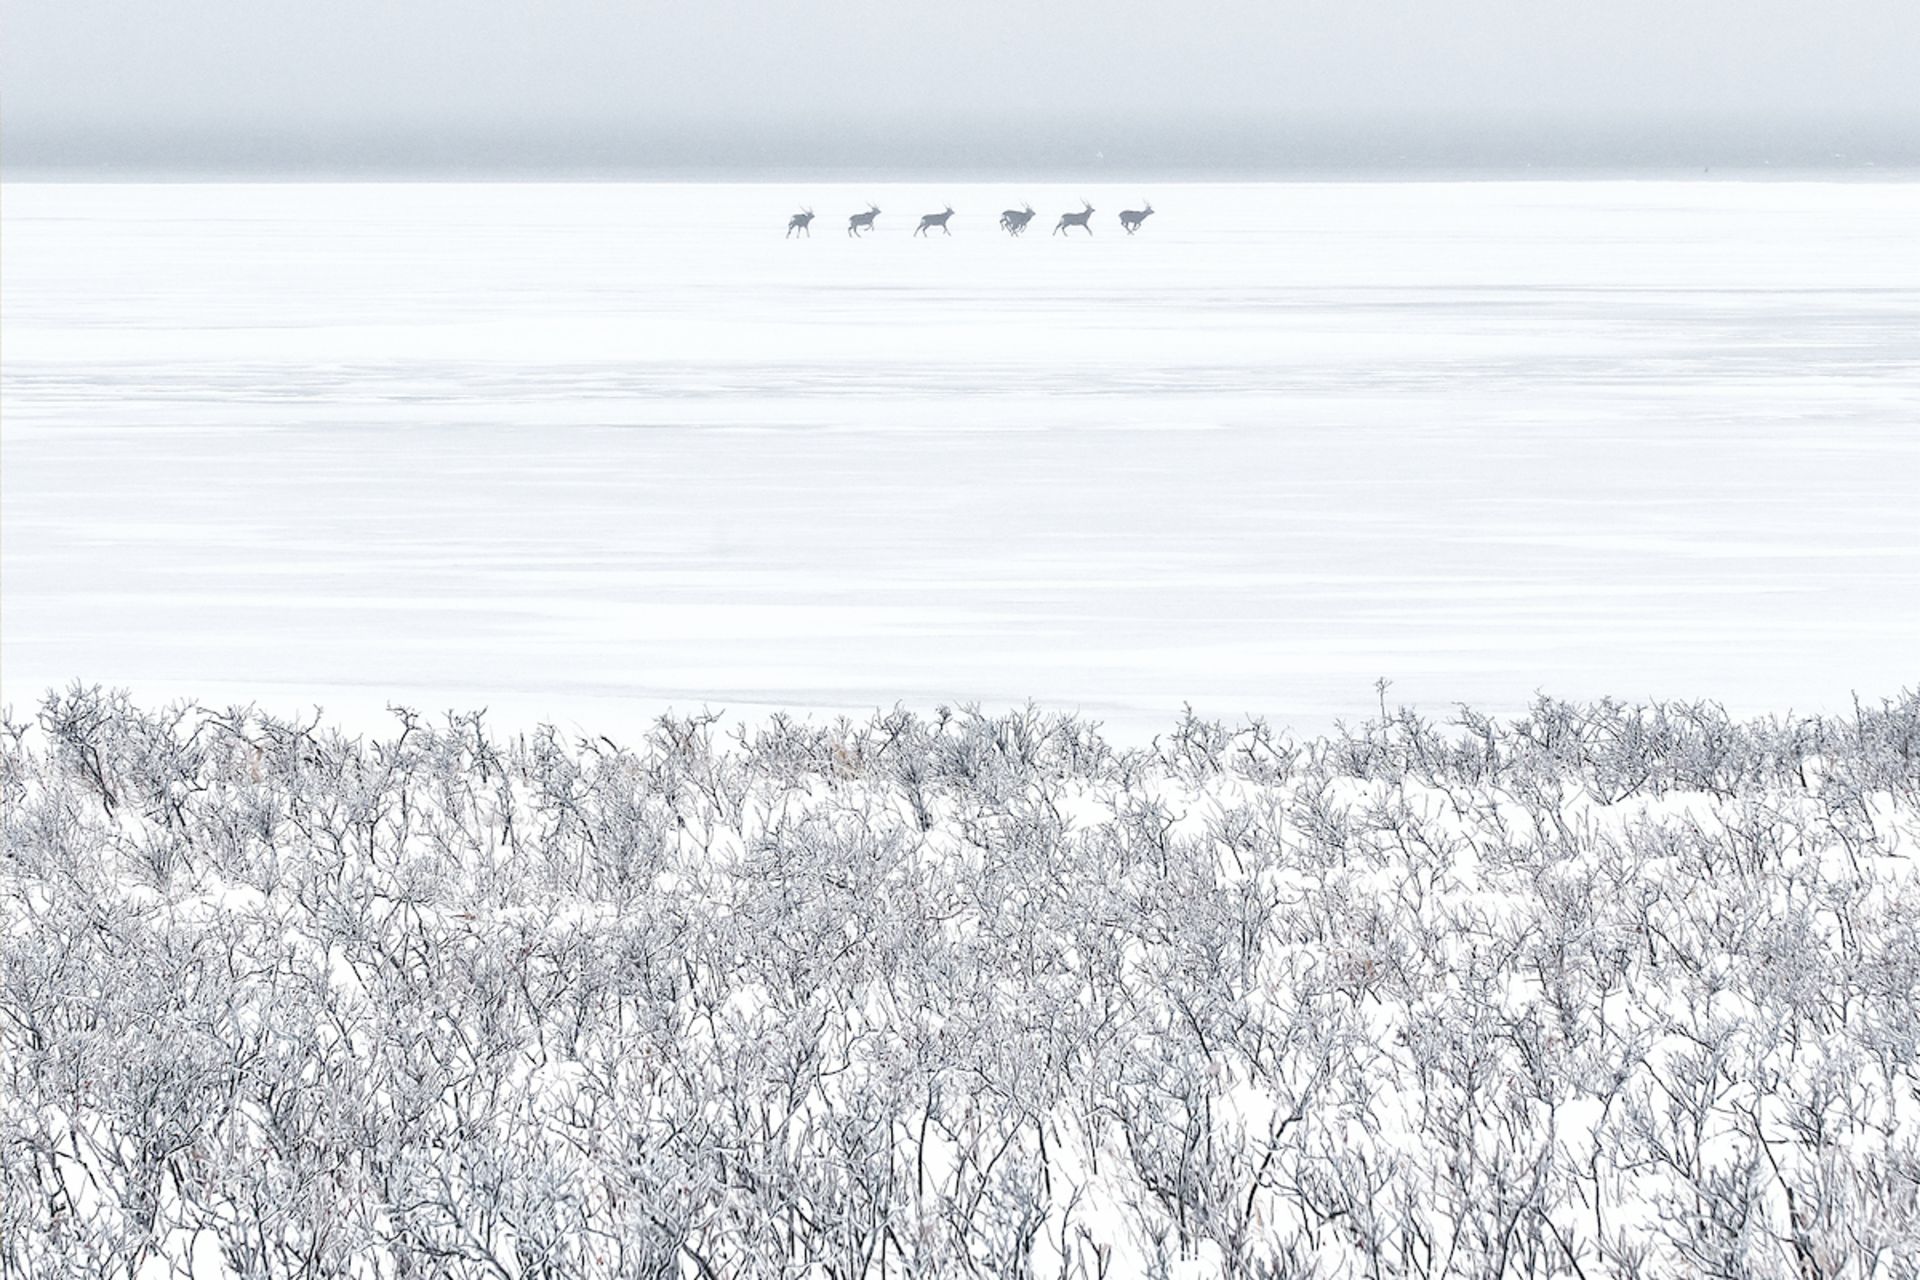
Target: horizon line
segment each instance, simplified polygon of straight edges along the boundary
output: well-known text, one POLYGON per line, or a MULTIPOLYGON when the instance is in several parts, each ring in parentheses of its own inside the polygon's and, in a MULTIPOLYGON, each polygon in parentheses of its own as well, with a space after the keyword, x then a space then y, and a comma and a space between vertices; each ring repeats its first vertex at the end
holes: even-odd
POLYGON ((1102 172, 1073 167, 793 166, 759 168, 730 166, 494 166, 136 166, 0 164, 0 183, 71 185, 367 184, 658 185, 755 185, 804 182, 843 184, 866 182, 1072 182, 1193 184, 1448 183, 1661 181, 1818 182, 1920 181, 1920 160, 1896 163, 1670 164, 1524 165, 1520 164, 1312 166, 1254 168, 1137 166, 1102 172))

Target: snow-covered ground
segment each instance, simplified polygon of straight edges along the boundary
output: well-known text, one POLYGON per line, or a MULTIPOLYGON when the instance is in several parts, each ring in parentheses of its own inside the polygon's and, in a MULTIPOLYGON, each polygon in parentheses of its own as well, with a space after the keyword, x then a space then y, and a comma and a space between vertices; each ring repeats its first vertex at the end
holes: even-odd
POLYGON ((326 707, 350 723, 393 699, 619 727, 673 706, 840 708, 1035 699, 1084 711, 1123 736, 1160 729, 1183 700, 1210 714, 1262 713, 1307 728, 1374 706, 1373 679, 1391 676, 1396 700, 1513 709, 1530 694, 1719 697, 1738 709, 1833 708, 1913 682, 1920 609, 1920 183, 1676 183, 837 187, 829 185, 8 185, 4 193, 4 594, 0 694, 19 709, 74 676, 164 695, 326 707), (1082 195, 1098 207, 1092 237, 1047 234, 1082 195), (1023 241, 995 230, 997 211, 1028 199, 1041 213, 1023 241), (955 206, 952 238, 910 239, 918 213, 955 206), (885 210, 871 239, 846 239, 845 216, 871 199, 885 210), (786 215, 803 202, 820 211, 811 242, 782 240, 786 215), (1150 198, 1159 212, 1138 237, 1121 236, 1115 214, 1150 198))
POLYGON ((1152 750, 1115 751, 1082 721, 1037 711, 821 724, 666 719, 635 742, 494 733, 479 716, 342 738, 330 724, 190 708, 160 711, 84 690, 0 731, 0 1276, 510 1280, 850 1280, 1366 1278, 1912 1280, 1920 1239, 1920 694, 1836 716, 1733 721, 1711 706, 1537 703, 1523 718, 1443 729, 1400 713, 1312 742, 1185 719, 1152 750))

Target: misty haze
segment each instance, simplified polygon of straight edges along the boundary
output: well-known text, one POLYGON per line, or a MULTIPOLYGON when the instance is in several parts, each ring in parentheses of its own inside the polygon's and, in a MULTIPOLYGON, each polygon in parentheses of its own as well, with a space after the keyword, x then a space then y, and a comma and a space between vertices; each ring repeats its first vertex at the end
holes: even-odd
POLYGON ((1888 0, 1551 6, 1502 0, 1320 4, 449 3, 19 0, 0 47, 0 1280, 1060 1277, 1740 1277, 1898 1280, 1920 1252, 1920 320, 1920 7, 1888 0))
POLYGON ((1237 176, 1444 171, 1642 172, 1651 168, 1863 171, 1920 166, 1920 9, 1902 0, 1628 0, 1581 8, 1508 0, 1152 4, 1143 0, 898 5, 868 0, 733 0, 695 5, 646 0, 430 0, 398 6, 371 0, 185 0, 159 7, 118 0, 25 0, 10 7, 0 61, 5 83, 4 151, 11 170, 54 174, 629 175, 817 176, 826 169, 964 176, 1237 176))

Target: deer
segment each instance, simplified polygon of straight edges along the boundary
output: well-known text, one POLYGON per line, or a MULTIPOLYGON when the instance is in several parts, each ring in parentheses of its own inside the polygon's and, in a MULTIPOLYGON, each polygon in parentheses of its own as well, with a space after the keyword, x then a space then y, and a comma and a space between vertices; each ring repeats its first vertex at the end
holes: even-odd
POLYGON ((999 223, 1010 235, 1017 236, 1023 233, 1027 225, 1036 214, 1030 205, 1026 205, 1023 209, 1003 211, 999 223))
POLYGON ((791 238, 798 233, 803 233, 810 238, 810 223, 815 215, 811 209, 803 207, 802 211, 793 215, 787 226, 787 237, 791 238))
POLYGON ((1090 219, 1095 211, 1094 207, 1083 199, 1083 211, 1079 213, 1062 213, 1053 234, 1064 234, 1067 229, 1077 225, 1091 235, 1090 219))
POLYGON ((942 213, 923 215, 913 235, 925 235, 930 227, 937 226, 947 235, 951 234, 947 224, 955 212, 949 204, 942 213))
POLYGON ((1130 235, 1135 233, 1146 219, 1153 214, 1154 210, 1150 202, 1145 202, 1145 207, 1140 210, 1129 210, 1121 212, 1119 216, 1121 224, 1126 233, 1130 235))
POLYGON ((859 238, 864 230, 872 229, 876 218, 882 212, 878 207, 870 203, 868 212, 854 214, 849 218, 848 234, 855 237, 859 238))

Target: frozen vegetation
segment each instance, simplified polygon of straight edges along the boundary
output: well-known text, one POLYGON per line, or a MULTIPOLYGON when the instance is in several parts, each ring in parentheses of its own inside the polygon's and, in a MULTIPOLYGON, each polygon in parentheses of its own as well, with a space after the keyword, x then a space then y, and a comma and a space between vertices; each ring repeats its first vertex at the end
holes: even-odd
POLYGON ((1733 720, 1713 705, 1537 702, 1521 717, 1434 722, 1393 710, 1313 741, 1186 717, 1144 750, 1117 750, 1087 721, 1044 713, 896 712, 861 721, 664 719, 640 742, 493 733, 479 716, 430 723, 406 711, 377 739, 245 710, 148 706, 78 686, 6 725, 0 760, 0 1275, 23 1276, 687 1277, 1054 1276, 1910 1276, 1920 1244, 1920 694, 1830 717, 1733 720))

